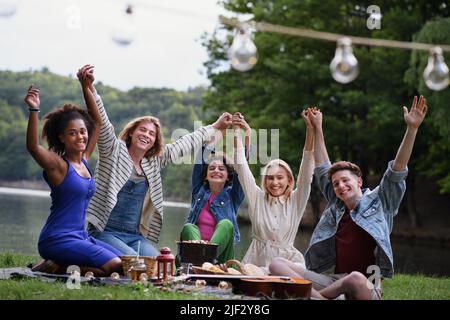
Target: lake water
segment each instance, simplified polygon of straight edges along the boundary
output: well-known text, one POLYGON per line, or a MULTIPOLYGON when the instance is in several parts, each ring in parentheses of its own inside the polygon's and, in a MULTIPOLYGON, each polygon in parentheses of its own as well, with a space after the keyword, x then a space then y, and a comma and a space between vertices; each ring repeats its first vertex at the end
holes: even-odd
MULTIPOLYGON (((49 213, 50 201, 49 197, 26 195, 0 193, 0 252, 11 251, 27 254, 37 255, 37 240, 41 229, 49 213)), ((392 239, 396 272, 409 273, 409 274, 418 272, 429 275, 442 275, 450 276, 450 256, 448 247, 436 245, 426 245, 392 239)), ((165 210, 164 222, 160 242, 157 247, 167 246, 176 252, 176 242, 182 227, 186 220, 188 209, 167 206, 165 210)), ((240 223, 241 243, 236 249, 237 259, 241 260, 245 253, 251 241, 251 225, 244 223, 240 223)), ((294 245, 302 252, 307 248, 311 233, 300 228, 300 231, 294 245)))

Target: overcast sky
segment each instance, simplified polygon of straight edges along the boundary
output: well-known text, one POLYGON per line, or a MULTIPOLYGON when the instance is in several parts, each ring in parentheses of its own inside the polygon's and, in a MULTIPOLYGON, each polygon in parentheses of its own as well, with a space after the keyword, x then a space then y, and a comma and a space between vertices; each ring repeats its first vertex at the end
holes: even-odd
POLYGON ((41 69, 44 65, 53 72, 63 75, 75 74, 78 68, 87 63, 95 65, 96 80, 123 90, 127 90, 135 86, 146 87, 165 87, 183 90, 198 85, 208 83, 202 63, 207 59, 206 50, 201 46, 200 37, 203 32, 211 33, 218 24, 218 15, 226 12, 216 4, 216 0, 138 0, 134 1, 112 0, 0 0, 0 69, 18 71, 41 69), (112 40, 112 36, 117 33, 117 28, 127 29, 125 9, 127 3, 134 4, 133 18, 135 29, 133 42, 127 46, 120 46, 112 40), (10 3, 18 3, 16 13, 8 17, 1 17, 10 3))

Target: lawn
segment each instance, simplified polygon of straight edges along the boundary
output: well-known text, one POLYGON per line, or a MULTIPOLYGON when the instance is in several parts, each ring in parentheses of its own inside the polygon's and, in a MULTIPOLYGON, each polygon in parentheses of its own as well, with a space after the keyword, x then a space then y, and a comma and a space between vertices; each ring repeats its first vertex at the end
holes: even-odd
MULTIPOLYGON (((20 280, 0 280, 0 300, 34 300, 38 299, 61 300, 71 299, 82 300, 193 300, 214 299, 213 296, 173 292, 165 292, 153 286, 146 287, 139 284, 131 284, 123 286, 95 286, 83 284, 80 290, 72 289, 68 289, 64 282, 56 282, 50 283, 35 279, 24 279, 20 280)), ((450 278, 424 276, 418 274, 414 275, 396 274, 393 279, 383 280, 383 299, 388 300, 450 300, 450 278)), ((26 266, 30 263, 38 260, 38 257, 14 253, 0 253, 0 268, 26 266)))

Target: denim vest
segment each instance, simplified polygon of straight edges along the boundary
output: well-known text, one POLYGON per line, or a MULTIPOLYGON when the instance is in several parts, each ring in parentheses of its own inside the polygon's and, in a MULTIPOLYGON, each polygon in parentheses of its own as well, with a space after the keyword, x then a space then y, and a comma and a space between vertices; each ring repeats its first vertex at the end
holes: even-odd
MULTIPOLYGON (((234 243, 237 244, 240 242, 240 235, 237 222, 237 213, 239 208, 245 197, 243 190, 239 182, 237 173, 234 173, 230 178, 231 184, 224 187, 220 193, 215 198, 210 205, 210 209, 215 218, 217 223, 224 219, 228 219, 233 224, 234 234, 234 243)), ((201 210, 205 205, 210 197, 211 193, 209 189, 203 184, 204 182, 202 177, 204 164, 201 157, 205 148, 202 148, 200 156, 198 156, 192 172, 192 197, 191 208, 187 219, 187 223, 197 224, 197 221, 201 210)))
POLYGON ((117 195, 117 202, 111 213, 105 228, 106 231, 117 231, 135 234, 139 234, 139 227, 143 203, 148 187, 145 180, 136 183, 131 180, 128 180, 117 195))
MULTIPOLYGON (((383 277, 392 277, 394 272, 393 255, 390 239, 390 235, 393 225, 393 219, 397 212, 406 189, 406 177, 409 170, 395 171, 391 168, 394 161, 390 161, 379 185, 374 190, 363 189, 363 196, 359 201, 356 207, 350 212, 350 216, 355 223, 371 235, 377 244, 375 251, 375 262, 380 268, 383 277)), ((331 166, 330 161, 322 164, 315 169, 315 174, 322 192, 327 201, 327 205, 312 235, 309 247, 305 254, 306 265, 308 269, 319 273, 328 270, 334 266, 336 261, 335 237, 338 225, 345 211, 345 205, 335 194, 331 183, 327 175, 328 171, 331 166)))

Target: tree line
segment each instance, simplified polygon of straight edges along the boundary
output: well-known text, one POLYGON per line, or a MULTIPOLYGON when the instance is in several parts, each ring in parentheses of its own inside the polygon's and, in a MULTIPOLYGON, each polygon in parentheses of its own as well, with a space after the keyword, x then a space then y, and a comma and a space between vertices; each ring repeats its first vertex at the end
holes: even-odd
MULTIPOLYGON (((40 117, 53 109, 66 103, 85 106, 80 86, 77 79, 72 76, 61 76, 50 72, 46 67, 39 71, 16 72, 6 71, 0 71, 0 151, 0 179, 5 181, 20 180, 42 180, 42 170, 27 152, 25 143, 28 118, 28 111, 23 100, 29 85, 33 84, 40 89, 41 108, 40 117)), ((100 82, 96 84, 97 91, 102 97, 110 119, 118 134, 127 122, 133 118, 145 115, 152 115, 158 117, 162 124, 165 141, 170 142, 171 134, 176 129, 181 128, 191 131, 195 128, 193 123, 209 115, 201 109, 202 96, 205 90, 201 87, 192 88, 185 92, 179 92, 171 89, 161 88, 134 88, 126 92, 104 85, 100 82)), ((166 197, 190 202, 190 179, 192 166, 188 164, 167 167, 163 172, 163 178, 165 182, 164 192, 166 197)), ((94 169, 98 158, 96 152, 90 160, 90 166, 94 169)))
MULTIPOLYGON (((228 27, 223 27, 203 36, 203 44, 210 57, 205 63, 211 83, 203 102, 206 109, 213 110, 242 111, 253 128, 280 128, 280 156, 285 159, 295 168, 299 165, 305 130, 299 111, 310 105, 319 107, 324 115, 324 130, 331 160, 350 160, 360 165, 366 182, 368 176, 381 176, 385 170, 387 161, 394 158, 404 130, 402 106, 410 107, 413 96, 423 94, 427 99, 429 112, 417 139, 409 168, 408 186, 405 202, 412 226, 420 225, 415 203, 416 193, 415 182, 418 174, 438 181, 440 193, 450 194, 450 88, 437 92, 431 91, 425 86, 422 74, 427 63, 428 53, 424 51, 414 52, 407 50, 360 46, 353 47, 360 66, 360 74, 356 80, 346 85, 339 84, 332 79, 329 68, 336 47, 335 43, 266 32, 255 32, 253 40, 258 50, 258 63, 251 71, 243 73, 222 67, 227 58, 227 49, 230 45, 235 31, 228 27)), ((286 0, 275 1, 263 0, 225 0, 220 3, 229 11, 236 14, 251 14, 255 20, 291 27, 299 27, 348 35, 408 41, 450 44, 450 7, 447 2, 422 0, 376 1, 382 13, 381 29, 369 30, 366 26, 368 16, 366 9, 373 1, 330 1, 312 0, 308 1, 286 0)), ((311 200, 318 218, 320 196, 316 188, 312 190, 311 200)), ((450 64, 450 55, 445 54, 447 64, 450 64)))

